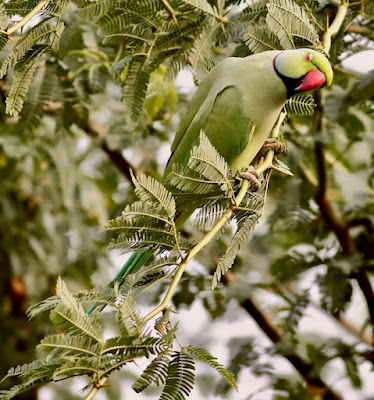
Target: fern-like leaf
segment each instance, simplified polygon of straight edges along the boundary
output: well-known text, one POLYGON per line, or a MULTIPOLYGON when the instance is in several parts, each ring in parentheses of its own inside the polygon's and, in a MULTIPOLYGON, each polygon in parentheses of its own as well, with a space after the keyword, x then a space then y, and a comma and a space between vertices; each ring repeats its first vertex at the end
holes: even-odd
POLYGON ((9 378, 22 377, 28 374, 35 375, 35 371, 39 370, 44 367, 51 368, 55 368, 61 365, 61 360, 50 359, 52 360, 37 360, 30 363, 29 364, 19 365, 17 367, 13 367, 8 370, 7 373, 2 380, 3 381, 9 378))
POLYGON ((368 18, 374 19, 374 3, 370 0, 364 0, 362 4, 361 9, 363 15, 368 18))
POLYGON ((265 16, 267 12, 267 8, 266 6, 268 2, 268 0, 256 0, 251 2, 252 3, 245 8, 244 8, 240 14, 239 19, 240 22, 244 22, 246 23, 251 22, 255 22, 260 18, 265 16))
POLYGON ((266 22, 269 27, 278 37, 283 48, 286 49, 296 48, 294 38, 297 37, 308 42, 313 45, 319 47, 320 43, 318 34, 314 26, 310 21, 307 12, 292 0, 271 0, 268 4, 268 13, 266 17, 266 22))
POLYGON ((149 176, 141 175, 137 177, 133 177, 133 182, 135 186, 135 193, 140 199, 143 203, 151 202, 153 204, 155 203, 160 206, 165 212, 168 215, 169 219, 173 219, 175 215, 176 209, 175 201, 172 195, 160 182, 149 176))
POLYGON ((69 308, 63 304, 59 304, 55 309, 51 311, 50 317, 51 321, 62 329, 70 332, 75 335, 83 335, 90 338, 98 343, 102 343, 103 327, 99 322, 88 315, 69 308))
POLYGON ((190 356, 183 352, 175 352, 172 356, 168 366, 167 377, 163 391, 159 400, 185 400, 189 395, 193 387, 195 378, 194 369, 195 371, 194 361, 190 356))
POLYGON ((48 311, 54 309, 57 305, 61 303, 61 299, 58 295, 54 295, 34 305, 33 305, 27 309, 26 314, 29 319, 33 318, 40 313, 44 311, 48 311))
POLYGON ((121 216, 109 221, 108 222, 105 227, 106 230, 116 231, 118 233, 126 232, 126 231, 137 228, 144 229, 148 226, 150 228, 162 228, 166 233, 169 232, 168 223, 170 226, 170 220, 164 209, 160 206, 155 205, 149 202, 145 204, 145 203, 139 201, 125 207, 121 216))
POLYGON ((259 53, 264 51, 280 49, 282 48, 278 38, 273 32, 269 29, 264 20, 260 20, 258 24, 250 25, 249 26, 247 31, 243 37, 249 49, 253 53, 259 53))
POLYGON ((300 96, 295 96, 289 99, 285 105, 285 109, 288 114, 301 115, 306 115, 313 114, 314 110, 316 106, 312 95, 298 95, 300 96))
POLYGON ((83 18, 87 18, 87 19, 91 18, 100 17, 105 14, 114 9, 117 2, 117 0, 98 0, 100 1, 91 2, 87 4, 87 2, 83 3, 80 7, 80 14, 83 18))
POLYGON ((18 15, 23 16, 33 10, 35 6, 39 3, 39 0, 23 0, 15 1, 17 0, 13 0, 11 1, 6 1, 4 5, 8 15, 18 15))
POLYGON ((139 354, 133 354, 129 353, 129 354, 116 355, 110 354, 102 356, 101 355, 100 362, 101 360, 100 365, 101 376, 107 376, 113 372, 120 369, 121 368, 126 364, 134 360, 134 358, 143 356, 141 355, 143 354, 137 355, 139 354))
POLYGON ((192 169, 206 177, 211 180, 221 182, 221 181, 226 182, 229 170, 229 166, 225 160, 217 151, 202 130, 200 133, 200 142, 199 146, 195 146, 191 152, 190 160, 189 161, 188 166, 192 169))
POLYGON ((98 356, 100 352, 100 344, 96 343, 93 344, 86 338, 80 336, 76 336, 61 334, 47 336, 41 340, 40 344, 36 347, 37 351, 44 352, 42 351, 49 352, 55 349, 64 351, 64 356, 98 356))
POLYGON ((71 309, 77 310, 79 313, 84 314, 84 311, 82 305, 78 303, 76 299, 72 293, 71 293, 66 284, 61 278, 62 277, 58 277, 56 287, 56 293, 60 298, 63 304, 67 307, 71 309))
POLYGON ((146 389, 150 384, 154 382, 158 386, 164 384, 166 380, 168 367, 170 360, 169 355, 161 353, 151 362, 143 372, 141 376, 136 380, 132 386, 132 389, 137 393, 139 393, 146 389))
POLYGON ((144 57, 138 57, 133 59, 132 60, 128 68, 125 82, 123 88, 123 95, 122 97, 127 109, 128 117, 128 124, 136 123, 142 111, 144 102, 146 95, 151 71, 148 66, 144 57))
POLYGON ((177 164, 173 164, 172 168, 172 172, 168 175, 167 179, 167 183, 174 187, 180 191, 196 195, 214 195, 221 196, 226 194, 226 190, 225 183, 222 179, 214 180, 209 179, 198 173, 187 166, 187 167, 177 164))
POLYGON ((241 204, 241 209, 237 210, 235 214, 235 218, 237 222, 238 228, 224 254, 220 259, 213 277, 212 284, 212 290, 216 287, 222 276, 231 268, 234 261, 243 244, 247 241, 250 233, 262 215, 262 211, 264 206, 269 183, 270 173, 266 173, 258 192, 248 192, 241 204))
MULTIPOLYGON (((79 303, 89 302, 93 302, 101 304, 114 305, 116 298, 115 293, 113 289, 107 286, 103 286, 101 287, 97 287, 89 291, 85 291, 79 292, 74 295, 79 303)), ((42 312, 51 310, 55 308, 62 303, 60 296, 54 295, 30 307, 29 308, 26 313, 29 319, 34 317, 38 314, 42 312)))
POLYGON ((217 32, 221 28, 221 24, 215 21, 210 21, 205 24, 203 29, 197 37, 193 44, 190 48, 188 52, 188 60, 192 70, 194 77, 197 82, 201 82, 209 72, 214 66, 214 63, 211 58, 211 51, 214 38, 217 32))
POLYGON ((57 378, 59 379, 66 378, 79 375, 86 375, 91 376, 97 373, 97 367, 95 359, 85 358, 78 358, 80 359, 68 360, 70 359, 64 360, 63 364, 59 368, 55 370, 53 374, 53 378, 57 378))
POLYGON ((169 250, 179 246, 180 249, 189 248, 190 244, 186 239, 179 235, 177 237, 173 227, 174 224, 170 217, 175 211, 174 199, 171 198, 166 190, 161 184, 153 185, 151 191, 145 190, 143 186, 139 185, 139 190, 144 192, 140 195, 145 199, 149 199, 154 198, 154 195, 159 196, 157 201, 159 200, 165 204, 156 204, 156 206, 149 201, 145 203, 138 202, 126 207, 121 216, 107 223, 106 229, 113 231, 118 234, 117 238, 113 239, 109 245, 110 249, 118 248, 124 251, 133 250, 145 250, 151 248, 162 251, 169 250), (163 190, 158 191, 159 187, 163 190))
POLYGON ((0 4, 0 28, 1 30, 5 30, 7 28, 8 22, 8 17, 4 4, 2 4, 4 3, 0 4))
POLYGON ((220 218, 230 205, 229 201, 227 200, 222 202, 211 204, 200 208, 195 218, 194 223, 199 230, 210 230, 218 219, 220 218))
POLYGON ((120 319, 122 327, 127 335, 132 336, 140 335, 142 331, 144 325, 138 311, 134 298, 129 294, 128 294, 125 299, 121 301, 119 305, 120 319))
POLYGON ((130 235, 120 235, 116 238, 111 240, 107 248, 110 250, 118 249, 124 252, 135 251, 144 251, 150 249, 159 250, 174 249, 175 245, 174 240, 167 236, 161 234, 141 233, 136 232, 130 235))
POLYGON ((54 100, 59 88, 59 82, 57 72, 55 67, 48 64, 38 66, 29 90, 28 95, 22 110, 20 124, 22 128, 30 129, 37 128, 40 124, 42 118, 45 114, 45 108, 54 100))
POLYGON ((250 233, 258 219, 257 215, 253 213, 252 218, 247 217, 245 221, 242 225, 237 231, 234 235, 223 257, 220 259, 215 271, 212 282, 212 290, 216 287, 221 278, 231 267, 239 251, 242 246, 248 239, 250 233))
POLYGON ((36 45, 46 44, 50 42, 51 35, 55 33, 56 29, 51 23, 42 21, 25 34, 24 37, 17 41, 9 55, 3 63, 0 70, 0 79, 6 74, 8 70, 14 66, 31 48, 36 45))
POLYGON ((0 51, 5 47, 8 42, 8 40, 7 36, 0 34, 0 51))
POLYGON ((230 386, 238 390, 237 384, 234 375, 229 372, 218 362, 216 357, 212 356, 208 351, 202 348, 198 348, 190 346, 184 348, 184 350, 195 356, 200 360, 206 363, 212 367, 218 372, 219 372, 224 379, 228 382, 230 386))
POLYGON ((6 112, 12 116, 17 116, 21 110, 31 83, 38 62, 42 56, 48 49, 48 45, 38 45, 33 49, 26 53, 23 59, 16 64, 14 72, 14 80, 9 94, 6 100, 6 112))
POLYGON ((210 5, 208 1, 206 0, 183 0, 184 2, 193 6, 193 7, 198 9, 209 15, 218 19, 222 19, 222 18, 215 7, 210 5))
POLYGON ((149 337, 141 338, 137 336, 129 336, 121 336, 109 339, 106 341, 101 354, 104 355, 110 354, 119 355, 125 355, 133 357, 133 358, 159 354, 166 350, 166 344, 164 340, 160 338, 149 337))

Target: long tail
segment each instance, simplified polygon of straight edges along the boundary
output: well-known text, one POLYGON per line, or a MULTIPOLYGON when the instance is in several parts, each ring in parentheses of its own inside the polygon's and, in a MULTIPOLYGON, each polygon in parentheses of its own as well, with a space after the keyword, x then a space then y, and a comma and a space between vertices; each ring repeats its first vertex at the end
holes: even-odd
MULTIPOLYGON (((140 269, 141 266, 145 264, 145 263, 153 253, 153 250, 148 250, 144 252, 134 252, 129 258, 116 275, 112 282, 108 286, 113 288, 114 283, 118 281, 120 285, 123 283, 125 278, 130 274, 135 272, 140 269)), ((94 303, 86 312, 87 315, 91 315, 100 305, 99 303, 94 303)), ((62 349, 55 349, 51 351, 47 359, 51 359, 60 353, 62 349)), ((101 306, 101 310, 105 308, 105 304, 101 306)), ((70 331, 67 335, 69 336, 71 333, 70 331)))
MULTIPOLYGON (((134 273, 139 270, 141 266, 143 266, 153 253, 153 250, 148 250, 144 252, 133 252, 129 258, 116 275, 112 281, 108 286, 113 288, 115 282, 119 282, 119 285, 122 285, 125 279, 129 274, 134 273)), ((88 315, 92 314, 99 305, 98 303, 94 303, 87 311, 88 315)), ((105 305, 101 307, 105 308, 105 305)))

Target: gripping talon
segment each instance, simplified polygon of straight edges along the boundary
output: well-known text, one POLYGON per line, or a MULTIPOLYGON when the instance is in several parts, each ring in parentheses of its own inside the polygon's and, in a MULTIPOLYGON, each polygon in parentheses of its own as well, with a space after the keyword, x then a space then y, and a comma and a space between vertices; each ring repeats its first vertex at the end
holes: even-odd
POLYGON ((268 138, 263 145, 258 154, 259 154, 260 157, 265 157, 266 153, 270 150, 273 150, 275 154, 278 154, 283 152, 284 151, 284 147, 283 143, 278 140, 274 138, 268 138))
POLYGON ((251 166, 250 166, 248 170, 241 173, 241 176, 245 179, 246 179, 253 184, 253 191, 258 191, 261 186, 261 183, 259 179, 259 175, 257 171, 251 166))

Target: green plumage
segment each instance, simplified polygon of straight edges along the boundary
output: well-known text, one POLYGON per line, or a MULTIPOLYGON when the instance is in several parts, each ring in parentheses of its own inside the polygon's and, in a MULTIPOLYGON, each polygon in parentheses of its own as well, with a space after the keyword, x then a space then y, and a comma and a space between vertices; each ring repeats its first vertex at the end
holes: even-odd
POLYGON ((213 145, 234 170, 243 169, 249 165, 260 149, 276 120, 280 111, 287 99, 286 88, 281 79, 274 73, 273 58, 277 52, 272 51, 243 58, 228 58, 216 67, 211 72, 202 83, 190 103, 178 129, 171 149, 173 153, 165 171, 164 178, 169 174, 174 163, 186 164, 193 146, 198 144, 199 133, 202 129, 213 145))
MULTIPOLYGON (((289 96, 304 91, 303 88, 314 89, 324 84, 330 85, 332 78, 332 70, 327 58, 312 49, 298 49, 282 51, 275 50, 252 55, 245 58, 228 58, 213 69, 200 85, 192 99, 181 121, 171 148, 172 153, 164 174, 163 183, 167 184, 168 175, 172 172, 174 164, 187 165, 192 148, 198 144, 201 129, 213 145, 234 171, 240 171, 249 166, 263 145, 289 96)), ((123 278, 139 269, 152 253, 152 249, 140 254, 134 253, 118 273, 115 279, 123 278)), ((178 211, 176 224, 180 225, 194 212, 193 207, 178 211)))

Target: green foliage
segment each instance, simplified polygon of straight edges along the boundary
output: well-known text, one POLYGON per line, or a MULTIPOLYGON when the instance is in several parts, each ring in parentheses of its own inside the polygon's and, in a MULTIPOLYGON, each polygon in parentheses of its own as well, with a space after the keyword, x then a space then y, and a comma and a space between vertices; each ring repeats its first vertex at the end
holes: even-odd
POLYGON ((330 266, 325 274, 321 274, 317 276, 317 282, 319 286, 321 292, 322 298, 321 304, 324 309, 328 310, 332 313, 343 311, 347 306, 352 294, 352 286, 347 277, 341 269, 330 266))
POLYGON ((312 95, 300 95, 292 97, 288 100, 285 106, 285 110, 289 115, 293 114, 294 115, 308 115, 313 114, 316 105, 315 103, 312 95))
POLYGON ((170 361, 170 359, 167 354, 160 354, 151 362, 143 372, 141 376, 136 380, 132 386, 133 390, 137 393, 139 393, 146 389, 149 385, 153 382, 158 386, 165 383, 168 372, 168 368, 170 361))
MULTIPOLYGON (((229 323, 243 315, 242 299, 252 295, 281 336, 289 342, 285 349, 299 354, 306 362, 313 378, 327 379, 338 393, 341 382, 364 398, 367 378, 363 365, 373 361, 369 334, 372 326, 359 285, 354 284, 359 270, 370 275, 374 261, 374 228, 372 200, 373 166, 373 75, 347 71, 343 58, 373 48, 373 2, 352 3, 329 52, 335 75, 333 87, 323 90, 322 97, 300 96, 290 99, 285 109, 289 116, 282 129, 289 152, 282 156, 296 176, 291 179, 274 175, 270 186, 268 175, 258 193, 248 192, 240 209, 235 209, 233 219, 221 230, 219 239, 206 247, 180 283, 174 298, 152 331, 145 324, 142 305, 157 305, 200 232, 210 230, 232 204, 241 183, 202 133, 187 167, 176 166, 167 183, 157 181, 164 160, 162 142, 171 139, 189 96, 177 95, 172 79, 187 65, 198 83, 223 58, 282 48, 310 47, 320 50, 327 16, 332 23, 338 9, 327 2, 280 0, 269 1, 99 0, 51 1, 25 25, 22 19, 39 5, 39 0, 12 0, 0 3, 0 173, 0 247, 2 303, 0 315, 2 321, 1 370, 8 373, 0 399, 9 399, 52 381, 85 375, 90 389, 110 374, 110 386, 101 389, 105 398, 115 399, 120 397, 117 370, 142 358, 150 361, 132 387, 139 393, 156 383, 163 399, 187 398, 196 383, 201 398, 214 389, 212 380, 194 370, 194 358, 202 361, 220 373, 227 385, 218 387, 216 398, 227 398, 229 387, 236 387, 235 379, 205 348, 180 345, 173 309, 201 305, 209 317, 210 332, 198 332, 193 339, 199 347, 215 341, 216 323, 229 323), (71 293, 64 281, 75 290, 110 280, 111 270, 102 228, 109 217, 108 232, 114 234, 110 247, 126 250, 159 251, 140 270, 111 285, 71 293), (331 339, 327 324, 320 332, 317 322, 309 332, 299 326, 312 307, 343 322, 356 310, 356 344, 342 334, 339 341, 331 339), (335 238, 333 226, 316 203, 315 190, 326 187, 325 195, 354 245, 349 256, 335 238), (197 207, 195 226, 187 224, 180 233, 174 221, 197 207), (218 264, 213 283, 235 262, 235 268, 218 290, 210 291, 214 267, 218 264), (325 176, 317 166, 316 143, 324 148, 325 176), (265 217, 254 232, 269 189, 265 217), (29 323, 22 320, 24 305, 39 302, 28 310, 29 323), (31 348, 42 338, 37 348, 40 360, 25 364, 34 358, 31 348), (140 175, 129 183, 128 162, 140 175), (330 361, 344 366, 337 377, 330 361), (51 284, 60 274, 56 296, 51 284), (322 116, 322 127, 314 134, 318 122, 315 116, 322 116), (19 21, 23 29, 10 30, 19 21), (251 231, 251 244, 244 245, 251 231), (58 332, 50 330, 51 320, 58 332), (313 115, 316 103, 319 113, 313 115)), ((243 369, 255 376, 266 376, 267 385, 242 396, 299 399, 314 396, 302 376, 280 370, 272 358, 289 354, 280 346, 264 345, 260 330, 252 337, 241 337, 228 342, 229 370, 241 379, 243 369)), ((61 394, 52 386, 56 398, 78 398, 82 394, 70 393, 68 382, 61 394)), ((278 170, 290 171, 280 160, 274 160, 278 170)))
MULTIPOLYGON (((48 12, 60 14, 64 8, 65 2, 61 2, 59 6, 57 6, 51 10, 45 9, 43 12, 46 17, 42 21, 25 33, 23 37, 15 43, 10 53, 3 63, 0 69, 0 77, 3 77, 9 69, 14 67, 13 83, 9 94, 7 98, 7 105, 6 112, 13 116, 17 116, 22 109, 25 100, 31 84, 38 63, 42 57, 47 51, 58 49, 59 39, 64 29, 64 23, 58 21, 51 23, 49 20, 50 16, 48 12)), ((4 17, 5 8, 1 10, 4 17)))
MULTIPOLYGON (((121 320, 124 328, 121 335, 104 340, 102 321, 103 311, 97 311, 90 316, 85 313, 82 303, 86 303, 89 296, 89 292, 79 294, 74 296, 63 281, 59 278, 56 290, 57 295, 49 302, 48 306, 40 307, 37 312, 50 308, 50 320, 66 333, 46 336, 37 347, 37 351, 50 353, 50 358, 10 369, 5 378, 18 377, 22 378, 22 383, 8 391, 1 391, 0 399, 10 399, 33 386, 37 386, 45 382, 80 375, 92 376, 93 382, 108 375, 125 364, 139 357, 147 357, 160 354, 168 350, 168 345, 162 338, 152 337, 143 332, 141 322, 136 310, 136 305, 130 295, 125 297, 117 291, 115 296, 109 304, 115 311, 116 318, 121 320), (54 301, 54 307, 50 306, 54 301)), ((35 307, 28 315, 35 315, 35 307)))
POLYGON ((235 217, 237 224, 237 230, 228 246, 224 255, 220 259, 213 277, 212 284, 212 289, 214 289, 221 278, 233 264, 241 248, 248 239, 250 233, 254 228, 262 214, 269 182, 270 173, 267 173, 262 181, 260 189, 256 192, 247 192, 246 196, 241 204, 240 209, 236 212, 235 217))
POLYGON ((189 243, 184 238, 177 234, 174 219, 176 208, 175 200, 172 195, 162 184, 150 177, 142 176, 133 179, 135 187, 135 192, 141 200, 126 207, 122 214, 122 216, 108 222, 105 229, 113 231, 119 235, 117 238, 112 240, 110 246, 111 249, 118 248, 125 250, 142 250, 151 248, 163 251, 175 248, 183 249, 189 247, 189 243))
POLYGON ((260 17, 265 11, 263 2, 259 1, 248 7, 247 12, 256 23, 250 24, 244 38, 249 49, 254 53, 270 50, 279 49, 291 49, 304 46, 311 46, 321 50, 322 46, 319 37, 318 30, 314 23, 310 19, 307 12, 306 3, 303 7, 291 0, 273 0, 266 3, 267 10, 266 17, 260 17))
POLYGON ((203 348, 196 348, 190 346, 184 349, 195 356, 200 360, 206 363, 218 371, 224 379, 234 388, 237 390, 238 388, 233 374, 229 373, 221 364, 216 361, 218 360, 203 348))
POLYGON ((188 397, 193 387, 195 375, 193 371, 195 370, 193 359, 184 352, 175 352, 171 355, 171 359, 168 368, 167 375, 168 373, 163 391, 160 397, 160 400, 173 400, 171 399, 183 400, 188 397))

